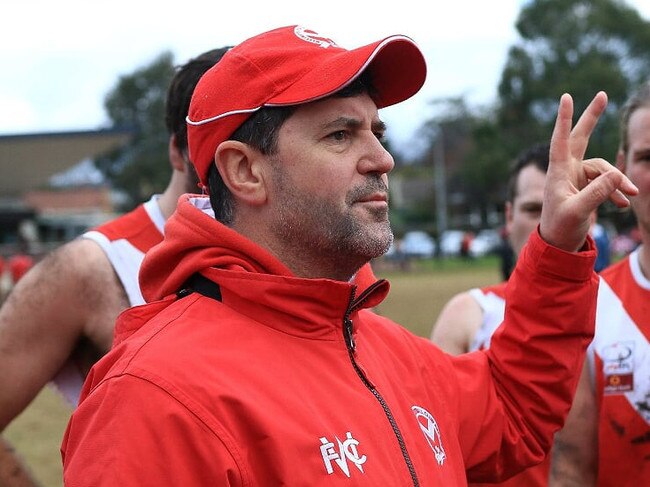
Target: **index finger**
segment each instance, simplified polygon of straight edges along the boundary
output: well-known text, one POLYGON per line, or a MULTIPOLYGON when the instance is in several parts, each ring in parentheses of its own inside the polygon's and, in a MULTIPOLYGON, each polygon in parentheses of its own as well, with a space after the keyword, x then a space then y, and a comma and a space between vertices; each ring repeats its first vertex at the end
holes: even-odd
POLYGON ((561 96, 559 104, 558 111, 551 139, 550 148, 550 161, 565 161, 569 158, 570 150, 570 137, 572 124, 573 106, 573 102, 572 97, 566 93, 561 96))

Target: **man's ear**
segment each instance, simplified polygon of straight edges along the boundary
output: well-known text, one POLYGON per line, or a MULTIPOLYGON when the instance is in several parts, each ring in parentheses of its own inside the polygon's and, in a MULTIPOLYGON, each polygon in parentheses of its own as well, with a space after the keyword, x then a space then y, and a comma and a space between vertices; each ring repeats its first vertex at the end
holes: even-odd
POLYGON ((228 140, 221 143, 215 152, 215 163, 225 184, 236 199, 255 206, 263 204, 267 198, 267 189, 263 169, 265 158, 259 151, 239 141, 228 140))
POLYGON ((169 137, 168 150, 168 154, 171 165, 174 170, 181 172, 185 172, 187 168, 186 167, 187 162, 181 150, 177 144, 177 139, 175 134, 173 134, 169 137))

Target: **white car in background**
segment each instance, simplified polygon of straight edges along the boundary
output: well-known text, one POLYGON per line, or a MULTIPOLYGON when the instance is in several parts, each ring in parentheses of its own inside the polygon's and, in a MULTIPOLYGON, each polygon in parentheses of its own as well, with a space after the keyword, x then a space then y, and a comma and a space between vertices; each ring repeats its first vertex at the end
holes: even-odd
POLYGON ((440 252, 442 256, 458 256, 460 253, 461 245, 465 231, 464 233, 462 230, 445 230, 442 234, 440 240, 440 252))
POLYGON ((399 244, 399 249, 405 256, 427 258, 435 256, 436 246, 435 240, 427 233, 423 231, 410 231, 405 233, 404 237, 399 244))
POLYGON ((472 240, 469 248, 469 252, 472 257, 481 257, 496 252, 501 244, 501 237, 497 229, 485 229, 479 231, 477 235, 472 240))

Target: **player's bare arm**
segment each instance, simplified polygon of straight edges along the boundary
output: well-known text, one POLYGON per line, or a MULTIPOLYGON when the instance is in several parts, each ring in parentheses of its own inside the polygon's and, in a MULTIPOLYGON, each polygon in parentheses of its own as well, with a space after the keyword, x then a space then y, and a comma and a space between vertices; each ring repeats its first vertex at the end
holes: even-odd
POLYGON ((16 455, 14 450, 0 435, 0 486, 7 487, 40 487, 29 471, 25 469, 20 460, 16 455))
POLYGON ((87 344, 96 347, 103 355, 111 346, 115 317, 129 305, 119 281, 101 248, 91 240, 79 239, 64 245, 46 257, 20 280, 0 310, 0 430, 4 429, 9 422, 26 407, 46 383, 52 379, 84 337, 87 344))
POLYGON ((584 365, 572 407, 563 428, 556 434, 552 454, 551 469, 549 481, 549 487, 587 487, 595 485, 597 470, 597 406, 587 364, 584 365))
POLYGON ((456 295, 444 306, 433 328, 431 336, 431 340, 444 350, 450 354, 457 355, 468 352, 472 341, 478 330, 482 321, 483 314, 482 310, 477 301, 467 292, 463 292, 456 295))

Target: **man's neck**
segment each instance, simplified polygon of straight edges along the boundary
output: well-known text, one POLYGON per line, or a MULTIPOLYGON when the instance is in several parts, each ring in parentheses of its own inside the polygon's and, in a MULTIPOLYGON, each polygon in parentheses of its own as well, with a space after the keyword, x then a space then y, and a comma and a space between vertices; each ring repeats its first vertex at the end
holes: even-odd
POLYGON ((179 195, 172 194, 166 190, 157 200, 157 203, 163 216, 165 220, 169 219, 169 218, 174 211, 176 207, 179 195))
POLYGON ((187 191, 186 176, 182 173, 173 169, 171 178, 168 185, 157 201, 157 202, 166 221, 175 210, 178 203, 179 197, 187 191))

